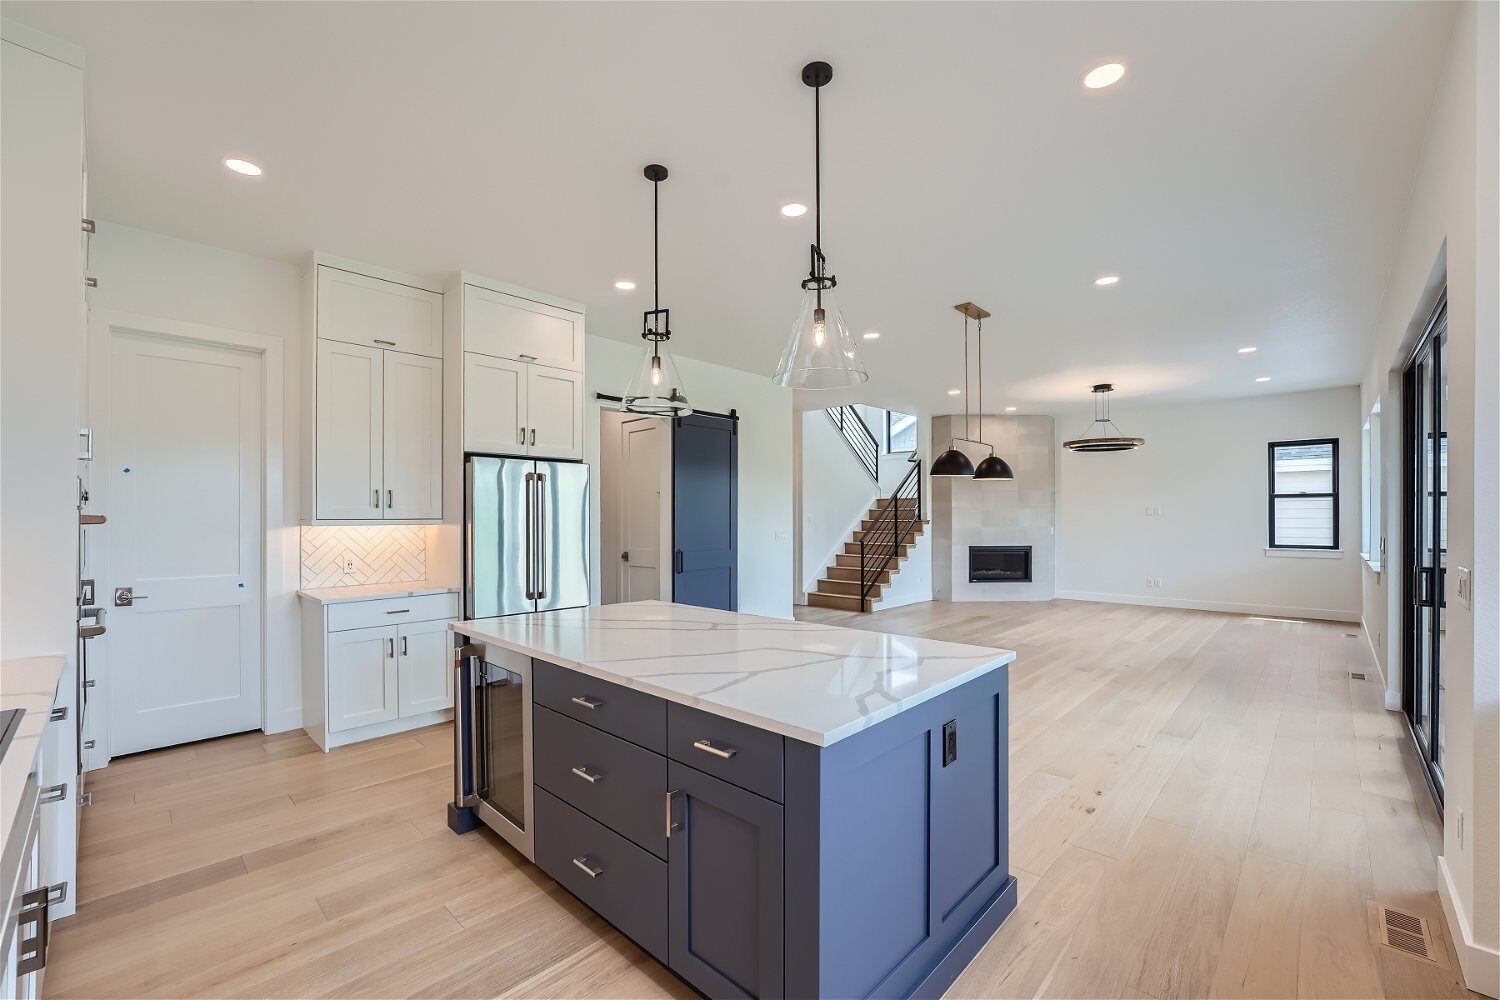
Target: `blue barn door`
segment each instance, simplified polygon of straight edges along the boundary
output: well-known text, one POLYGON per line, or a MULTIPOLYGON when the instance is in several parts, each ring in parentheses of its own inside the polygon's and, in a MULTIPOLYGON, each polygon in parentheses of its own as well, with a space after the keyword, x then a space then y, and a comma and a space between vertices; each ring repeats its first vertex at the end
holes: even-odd
POLYGON ((673 534, 674 554, 672 600, 678 603, 733 611, 737 609, 737 423, 733 418, 695 414, 673 420, 673 534))

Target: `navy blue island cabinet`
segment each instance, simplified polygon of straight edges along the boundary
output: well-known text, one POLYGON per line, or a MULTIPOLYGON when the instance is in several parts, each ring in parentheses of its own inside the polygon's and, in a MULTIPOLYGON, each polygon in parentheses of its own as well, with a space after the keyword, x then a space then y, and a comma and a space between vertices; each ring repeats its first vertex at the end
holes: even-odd
POLYGON ((505 827, 526 827, 538 866, 687 982, 709 997, 939 997, 1016 906, 1016 883, 1008 871, 1007 790, 1007 669, 1003 664, 824 747, 529 657, 530 679, 512 652, 481 644, 460 646, 458 702, 461 765, 450 823, 461 832, 480 818, 518 844, 505 827), (518 776, 516 766, 493 758, 496 745, 517 749, 516 735, 531 745, 534 808, 512 790, 505 810, 500 789, 518 776), (506 702, 493 685, 518 689, 530 680, 532 717, 518 725, 485 718, 487 707, 506 702), (506 669, 478 669, 477 661, 508 658, 506 669))

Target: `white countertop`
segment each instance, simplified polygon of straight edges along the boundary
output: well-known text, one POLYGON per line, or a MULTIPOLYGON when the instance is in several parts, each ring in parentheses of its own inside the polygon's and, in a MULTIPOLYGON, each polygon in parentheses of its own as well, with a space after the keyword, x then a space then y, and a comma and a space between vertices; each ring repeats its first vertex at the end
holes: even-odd
POLYGON ((474 620, 449 625, 456 632, 670 700, 819 746, 830 745, 1016 659, 1014 651, 719 611, 656 601, 649 601, 474 620))
POLYGON ((0 763, 0 825, 0 857, 4 856, 6 844, 13 831, 30 772, 34 769, 42 735, 55 701, 57 687, 66 662, 63 655, 10 659, 0 662, 0 709, 22 709, 23 713, 17 730, 0 763))
POLYGON ((336 587, 300 589, 298 595, 319 604, 327 604, 387 598, 397 598, 436 594, 459 593, 459 587, 421 581, 413 582, 402 582, 336 587))

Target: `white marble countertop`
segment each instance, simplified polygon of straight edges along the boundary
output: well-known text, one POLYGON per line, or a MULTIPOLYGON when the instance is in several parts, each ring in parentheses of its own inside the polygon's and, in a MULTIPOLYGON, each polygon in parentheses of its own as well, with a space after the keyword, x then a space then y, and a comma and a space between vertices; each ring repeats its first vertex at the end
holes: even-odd
POLYGON ((458 622, 448 626, 456 632, 670 700, 819 746, 830 745, 1014 660, 1014 651, 741 614, 654 601, 648 601, 458 622))
POLYGON ((327 604, 387 598, 411 597, 434 594, 459 593, 459 587, 423 581, 402 582, 321 588, 299 589, 299 596, 319 604, 327 604))
MULTIPOLYGON (((65 662, 64 655, 11 659, 0 662, 0 710, 21 709, 23 713, 16 731, 0 762, 0 825, 0 857, 4 856, 11 833, 21 833, 14 829, 29 774, 34 768, 44 729, 48 722, 65 662)), ((10 873, 0 873, 1 881, 8 882, 10 873)))

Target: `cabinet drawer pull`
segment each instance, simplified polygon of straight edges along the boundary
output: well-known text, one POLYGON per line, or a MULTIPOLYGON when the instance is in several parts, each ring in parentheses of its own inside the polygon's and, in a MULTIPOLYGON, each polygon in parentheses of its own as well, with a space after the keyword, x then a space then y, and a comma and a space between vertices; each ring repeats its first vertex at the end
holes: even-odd
POLYGON ((605 870, 602 866, 597 865, 589 861, 587 855, 572 859, 572 863, 576 866, 591 878, 596 878, 603 874, 605 870))
POLYGON ((392 347, 397 346, 395 341, 380 339, 373 339, 373 343, 385 346, 390 346, 392 347))
POLYGON ((68 709, 67 705, 52 709, 49 715, 49 721, 62 721, 67 719, 68 715, 68 709))
POLYGON ((735 748, 724 748, 716 746, 710 741, 706 739, 702 739, 694 742, 694 748, 724 759, 729 759, 736 755, 737 751, 735 748))
POLYGON ((570 699, 572 703, 579 705, 590 710, 596 710, 603 706, 604 702, 601 700, 584 696, 575 696, 570 699))
POLYGON ((62 801, 67 797, 68 783, 62 783, 56 785, 44 787, 39 790, 38 803, 48 804, 62 801))
POLYGON ((575 767, 571 768, 571 772, 586 781, 592 784, 597 783, 604 776, 600 773, 595 771, 591 771, 586 767, 575 767))
POLYGON ((387 611, 384 613, 388 615, 404 614, 409 613, 410 609, 400 609, 387 611))

